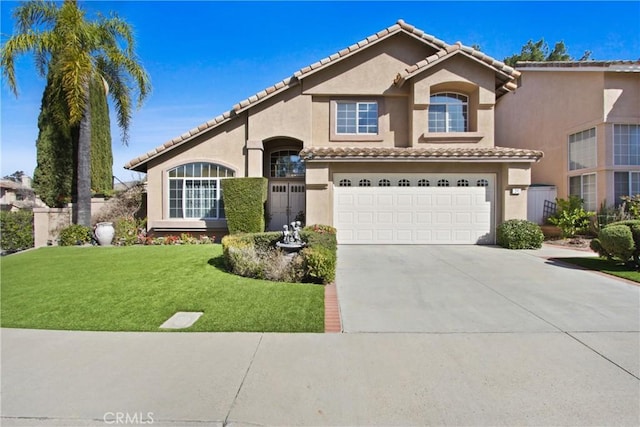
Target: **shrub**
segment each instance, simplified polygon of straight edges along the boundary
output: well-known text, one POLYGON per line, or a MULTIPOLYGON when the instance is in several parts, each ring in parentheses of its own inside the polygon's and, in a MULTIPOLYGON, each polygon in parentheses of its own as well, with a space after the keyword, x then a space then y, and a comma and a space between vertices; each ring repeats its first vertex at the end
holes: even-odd
POLYGON ((303 249, 300 254, 304 264, 305 278, 310 282, 327 284, 335 281, 336 263, 337 259, 335 251, 333 251, 329 248, 321 246, 314 246, 303 249))
POLYGON ((125 246, 137 244, 142 242, 145 234, 146 228, 145 224, 147 220, 137 220, 132 217, 121 217, 116 219, 114 224, 115 234, 114 243, 117 245, 125 246))
POLYGON ((629 196, 622 196, 621 199, 623 203, 621 207, 632 219, 636 219, 640 218, 640 193, 639 195, 629 196))
POLYGON ((540 227, 536 224, 532 222, 524 220, 512 219, 504 222, 497 227, 497 244, 508 249, 536 249, 541 248, 544 236, 540 227))
POLYGON ((300 233, 301 234, 301 238, 309 247, 320 246, 326 247, 334 251, 337 249, 336 229, 334 227, 323 225, 312 225, 303 228, 300 233))
POLYGON ((275 247, 282 234, 275 232, 240 234, 227 235, 222 240, 223 254, 228 271, 243 276, 277 281, 325 283, 329 283, 335 280, 337 242, 334 228, 326 226, 313 226, 304 228, 301 232, 301 238, 307 245, 298 255, 288 256, 275 247))
POLYGON ((252 177, 250 178, 232 178, 221 180, 222 192, 228 228, 231 234, 242 233, 258 233, 264 231, 265 225, 264 203, 266 202, 267 194, 267 179, 263 177, 252 177))
POLYGON ((15 212, 0 212, 0 246, 3 250, 12 251, 22 250, 33 247, 34 243, 33 226, 33 212, 28 210, 22 210, 15 212))
POLYGON ((108 200, 102 208, 92 218, 92 223, 105 222, 111 222, 116 223, 123 218, 139 218, 145 215, 140 213, 143 209, 143 201, 144 185, 140 183, 118 194, 108 200))
POLYGON ((60 231, 59 240, 59 244, 62 246, 67 246, 80 245, 92 242, 92 232, 91 228, 86 226, 75 224, 64 228, 60 231))
POLYGON ((600 256, 621 261, 627 263, 632 263, 635 268, 640 267, 640 220, 626 220, 612 223, 602 228, 599 233, 597 238, 592 240, 590 247, 600 255, 600 256))
POLYGON ((562 199, 556 199, 558 210, 555 214, 548 219, 548 222, 559 227, 563 237, 572 237, 581 232, 585 232, 589 229, 591 217, 596 214, 593 212, 584 211, 582 200, 576 196, 570 196, 568 200, 562 199))
POLYGON ((235 274, 246 277, 275 281, 298 282, 302 280, 304 276, 303 261, 300 257, 296 256, 289 258, 281 251, 275 248, 263 247, 256 246, 252 238, 236 239, 232 235, 223 237, 223 251, 226 263, 230 271, 235 274))

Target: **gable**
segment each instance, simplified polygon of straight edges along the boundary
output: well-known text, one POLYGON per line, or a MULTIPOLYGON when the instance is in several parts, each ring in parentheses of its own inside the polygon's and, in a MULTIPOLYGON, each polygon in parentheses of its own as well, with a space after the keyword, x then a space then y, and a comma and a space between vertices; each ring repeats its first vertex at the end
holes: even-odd
POLYGON ((303 90, 304 94, 321 95, 356 95, 387 94, 397 92, 401 92, 400 88, 394 85, 394 80, 399 70, 404 69, 419 60, 434 53, 436 49, 404 33, 399 33, 374 45, 363 51, 312 75, 303 80, 303 90))

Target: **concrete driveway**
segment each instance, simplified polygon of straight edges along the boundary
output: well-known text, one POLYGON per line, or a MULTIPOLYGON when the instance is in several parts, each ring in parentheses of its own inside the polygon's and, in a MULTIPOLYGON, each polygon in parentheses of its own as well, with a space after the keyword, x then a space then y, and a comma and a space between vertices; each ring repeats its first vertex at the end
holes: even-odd
MULTIPOLYGON (((572 268, 543 258, 544 251, 513 251, 491 246, 456 246, 344 245, 339 248, 337 287, 344 332, 514 333, 525 332, 640 332, 640 304, 639 287, 591 272, 572 268)), ((585 254, 562 249, 560 254, 568 256, 585 254)))

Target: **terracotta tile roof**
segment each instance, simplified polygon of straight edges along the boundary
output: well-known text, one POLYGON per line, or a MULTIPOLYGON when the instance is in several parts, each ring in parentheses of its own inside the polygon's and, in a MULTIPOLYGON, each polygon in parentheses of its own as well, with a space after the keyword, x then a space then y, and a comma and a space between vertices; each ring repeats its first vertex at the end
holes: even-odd
MULTIPOLYGON (((461 51, 496 68, 497 70, 512 76, 514 71, 502 63, 461 44, 450 45, 399 19, 397 23, 352 45, 297 71, 291 76, 235 104, 232 109, 204 123, 140 156, 127 162, 124 167, 131 170, 146 171, 146 162, 162 153, 190 140, 200 134, 234 118, 239 113, 273 96, 299 84, 300 80, 343 59, 352 55, 364 48, 387 38, 396 33, 403 32, 424 42, 441 52, 451 53, 461 51)), ((425 67, 429 65, 429 57, 410 68, 417 67, 425 67)), ((419 68, 413 72, 419 72, 419 68)))
POLYGON ((599 68, 613 71, 640 72, 640 60, 619 60, 593 61, 590 60, 586 61, 518 61, 515 68, 522 69, 540 68, 547 69, 558 69, 558 68, 579 70, 586 69, 599 68))
POLYGON ((461 54, 477 61, 486 66, 494 68, 501 75, 496 79, 499 81, 498 88, 504 92, 516 89, 516 84, 512 81, 519 77, 521 73, 515 69, 471 47, 463 45, 460 41, 452 45, 447 45, 432 55, 398 73, 394 81, 396 85, 401 86, 404 82, 422 71, 439 62, 454 55, 461 54))
POLYGON ((410 147, 402 148, 396 147, 392 148, 376 147, 310 147, 302 150, 300 154, 306 161, 321 161, 362 159, 383 160, 454 160, 458 161, 473 160, 496 161, 539 161, 543 156, 543 151, 502 147, 480 148, 418 148, 410 147))

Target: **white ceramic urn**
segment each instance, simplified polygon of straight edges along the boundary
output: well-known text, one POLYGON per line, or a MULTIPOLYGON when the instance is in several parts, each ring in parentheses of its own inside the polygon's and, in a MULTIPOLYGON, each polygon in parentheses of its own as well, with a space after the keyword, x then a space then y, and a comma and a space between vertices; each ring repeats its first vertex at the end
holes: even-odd
POLYGON ((112 222, 101 222, 96 224, 95 233, 96 238, 101 246, 110 246, 112 243, 115 234, 115 230, 112 222))

